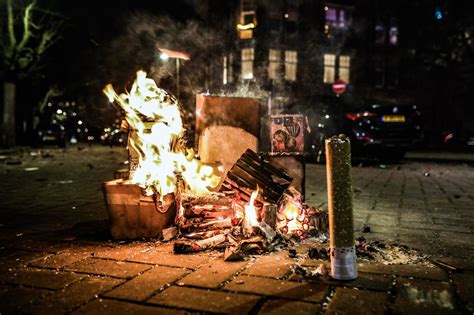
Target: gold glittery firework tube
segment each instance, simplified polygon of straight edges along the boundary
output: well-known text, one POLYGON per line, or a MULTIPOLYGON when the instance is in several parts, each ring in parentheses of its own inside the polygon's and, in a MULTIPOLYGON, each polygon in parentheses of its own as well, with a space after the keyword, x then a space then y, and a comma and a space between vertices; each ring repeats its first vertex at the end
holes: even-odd
POLYGON ((350 141, 344 134, 327 139, 325 144, 326 152, 327 180, 329 215, 330 248, 331 270, 331 275, 334 279, 343 280, 349 280, 357 278, 356 256, 355 252, 352 198, 351 164, 350 141))

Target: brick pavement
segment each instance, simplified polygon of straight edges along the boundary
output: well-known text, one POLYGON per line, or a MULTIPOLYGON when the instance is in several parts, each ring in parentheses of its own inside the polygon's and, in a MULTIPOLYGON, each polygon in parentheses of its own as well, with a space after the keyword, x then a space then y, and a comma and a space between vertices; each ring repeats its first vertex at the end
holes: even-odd
MULTIPOLYGON (((311 244, 302 244, 297 247, 298 256, 290 259, 286 251, 253 257, 238 263, 223 262, 220 251, 194 255, 172 255, 170 245, 152 241, 114 242, 109 239, 104 223, 105 213, 99 182, 110 178, 126 155, 116 149, 88 148, 80 151, 70 149, 65 153, 54 150, 51 157, 24 156, 22 165, 2 165, 3 180, 0 184, 0 313, 44 313, 105 314, 112 313, 179 314, 190 313, 313 314, 317 313, 342 314, 472 313, 474 309, 473 285, 474 273, 472 232, 474 217, 472 210, 474 176, 471 167, 463 165, 444 165, 406 162, 398 167, 354 167, 356 233, 360 235, 363 224, 370 226, 372 233, 362 233, 368 239, 391 240, 414 247, 447 265, 388 265, 372 262, 359 262, 359 279, 347 282, 319 279, 303 279, 290 272, 293 265, 315 267, 328 262, 308 259, 306 253, 311 244), (41 167, 36 171, 24 171, 28 167, 41 167), (73 181, 61 185, 57 181, 73 181), (422 175, 428 171, 430 176, 422 175)), ((324 165, 308 165, 307 203, 324 206, 326 200, 324 165)))

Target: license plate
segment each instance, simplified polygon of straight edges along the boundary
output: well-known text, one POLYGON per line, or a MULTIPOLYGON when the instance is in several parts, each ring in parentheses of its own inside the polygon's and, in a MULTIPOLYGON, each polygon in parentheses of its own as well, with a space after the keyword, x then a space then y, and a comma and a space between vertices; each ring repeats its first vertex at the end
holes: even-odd
POLYGON ((56 139, 56 137, 54 136, 43 136, 43 141, 55 141, 56 139))
POLYGON ((402 123, 406 121, 406 120, 404 115, 386 115, 382 116, 382 122, 395 123, 402 123))

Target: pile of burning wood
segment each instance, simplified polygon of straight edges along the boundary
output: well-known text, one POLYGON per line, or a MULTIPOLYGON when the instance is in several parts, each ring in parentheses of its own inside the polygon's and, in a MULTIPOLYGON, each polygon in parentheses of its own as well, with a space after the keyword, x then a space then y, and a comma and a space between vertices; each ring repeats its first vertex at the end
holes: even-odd
POLYGON ((269 251, 293 238, 300 239, 327 232, 327 214, 303 204, 303 195, 291 186, 292 177, 251 150, 247 150, 226 174, 220 174, 216 167, 205 165, 195 157, 194 151, 185 147, 185 133, 179 104, 173 96, 158 88, 153 80, 146 77, 145 72, 139 72, 130 93, 117 95, 110 85, 104 90, 111 102, 115 101, 125 113, 125 118, 131 131, 129 138, 130 171, 129 179, 112 181, 104 184, 104 193, 110 220, 112 236, 117 239, 125 239, 162 236, 166 241, 178 237, 174 247, 175 253, 193 253, 213 248, 225 250, 225 260, 240 260, 245 254, 269 251))
POLYGON ((327 231, 327 218, 326 213, 309 207, 302 202, 302 195, 290 186, 291 178, 285 173, 259 157, 249 149, 239 160, 227 175, 221 188, 221 192, 211 192, 204 195, 197 195, 190 193, 181 194, 179 202, 180 209, 177 221, 181 239, 174 244, 175 253, 190 253, 210 249, 225 249, 224 260, 240 260, 246 254, 270 251, 276 246, 286 244, 290 238, 302 239, 311 235, 316 236, 327 231), (256 187, 255 191, 250 187, 256 187))

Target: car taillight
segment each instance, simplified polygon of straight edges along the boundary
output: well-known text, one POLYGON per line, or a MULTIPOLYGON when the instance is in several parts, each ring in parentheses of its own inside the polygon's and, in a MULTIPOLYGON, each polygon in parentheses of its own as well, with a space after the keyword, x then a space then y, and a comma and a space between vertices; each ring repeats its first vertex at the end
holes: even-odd
POLYGON ((364 112, 360 113, 348 113, 344 116, 347 116, 345 117, 353 121, 355 121, 359 119, 359 118, 366 117, 372 117, 377 115, 377 114, 370 112, 364 112))

